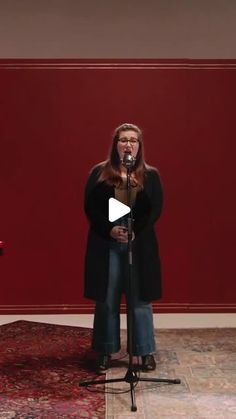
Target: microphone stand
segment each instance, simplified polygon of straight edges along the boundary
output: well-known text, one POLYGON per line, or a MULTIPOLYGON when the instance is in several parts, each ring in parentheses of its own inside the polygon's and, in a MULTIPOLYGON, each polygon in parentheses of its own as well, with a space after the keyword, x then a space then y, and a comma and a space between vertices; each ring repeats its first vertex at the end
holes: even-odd
POLYGON ((137 369, 133 363, 133 323, 134 301, 134 279, 132 275, 133 256, 132 249, 132 239, 133 233, 132 224, 133 220, 132 216, 131 199, 131 186, 130 179, 132 168, 135 164, 135 160, 130 153, 126 153, 122 162, 127 171, 127 204, 131 209, 131 210, 128 216, 128 283, 126 300, 127 308, 127 340, 128 344, 129 360, 127 372, 123 378, 87 380, 80 381, 79 386, 82 387, 87 387, 91 385, 113 383, 122 382, 126 382, 130 385, 131 401, 131 411, 135 412, 137 409, 135 394, 135 384, 140 381, 147 382, 153 382, 160 383, 160 382, 172 384, 179 384, 181 383, 180 379, 149 378, 143 378, 137 375, 137 369))

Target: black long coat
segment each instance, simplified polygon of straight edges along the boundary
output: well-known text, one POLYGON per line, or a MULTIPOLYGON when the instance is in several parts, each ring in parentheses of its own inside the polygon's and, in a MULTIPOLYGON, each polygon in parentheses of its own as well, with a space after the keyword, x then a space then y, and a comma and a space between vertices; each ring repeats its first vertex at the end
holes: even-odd
MULTIPOLYGON (((132 243, 133 255, 133 262, 138 270, 139 274, 139 296, 144 301, 151 301, 161 298, 161 277, 160 262, 158 244, 154 229, 154 224, 161 214, 163 199, 163 193, 158 170, 147 165, 145 173, 144 189, 137 192, 135 204, 132 209, 132 214, 134 219, 133 226, 133 230, 135 234, 135 238, 132 243)), ((90 228, 88 234, 85 262, 85 286, 84 293, 85 297, 97 301, 104 301, 106 297, 109 267, 109 248, 111 241, 115 241, 110 237, 110 231, 114 225, 108 218, 108 202, 110 197, 115 197, 114 187, 104 182, 96 182, 100 172, 101 164, 97 164, 92 170, 88 179, 85 190, 85 199, 84 203, 85 211, 90 223, 90 228)))

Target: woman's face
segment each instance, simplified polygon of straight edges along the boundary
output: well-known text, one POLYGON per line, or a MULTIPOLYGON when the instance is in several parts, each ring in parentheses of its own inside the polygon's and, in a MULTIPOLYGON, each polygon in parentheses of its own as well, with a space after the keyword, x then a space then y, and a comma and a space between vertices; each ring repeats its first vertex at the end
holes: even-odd
POLYGON ((117 143, 117 151, 119 155, 120 160, 122 160, 125 152, 129 152, 135 159, 139 149, 139 145, 138 134, 136 131, 132 130, 126 130, 124 131, 120 131, 119 135, 119 139, 117 143))

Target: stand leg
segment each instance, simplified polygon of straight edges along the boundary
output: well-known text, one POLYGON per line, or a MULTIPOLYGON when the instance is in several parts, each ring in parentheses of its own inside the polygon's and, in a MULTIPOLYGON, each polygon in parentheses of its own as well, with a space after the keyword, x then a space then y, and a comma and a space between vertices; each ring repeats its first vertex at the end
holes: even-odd
POLYGON ((159 383, 157 382, 163 383, 176 384, 180 384, 181 382, 181 380, 179 379, 173 379, 151 378, 139 378, 139 381, 148 382, 154 382, 159 383))
POLYGON ((137 411, 136 401, 134 387, 133 381, 132 383, 130 383, 131 396, 131 400, 132 404, 131 407, 131 411, 135 412, 136 411, 137 411))

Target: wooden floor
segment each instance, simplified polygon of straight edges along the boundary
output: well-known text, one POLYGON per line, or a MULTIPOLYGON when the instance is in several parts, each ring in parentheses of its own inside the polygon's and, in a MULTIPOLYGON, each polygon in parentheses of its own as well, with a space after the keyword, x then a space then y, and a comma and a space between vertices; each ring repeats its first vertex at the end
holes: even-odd
MULTIPOLYGON (((137 406, 137 412, 130 412, 131 398, 130 392, 117 394, 107 394, 107 414, 106 419, 129 419, 182 418, 195 419, 199 418, 226 419, 236 418, 236 328, 223 329, 161 329, 156 331, 157 353, 156 352, 157 370, 148 374, 141 373, 141 377, 181 378, 181 384, 158 384, 139 382, 135 389, 135 394, 137 406)), ((122 349, 120 353, 113 357, 112 366, 106 378, 123 378, 127 370, 128 359, 125 352, 126 332, 122 330, 122 349)), ((116 383, 107 385, 107 390, 115 392, 129 390, 131 384, 125 383, 116 383)))

